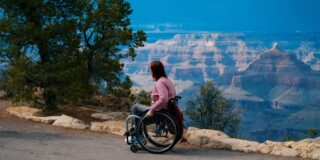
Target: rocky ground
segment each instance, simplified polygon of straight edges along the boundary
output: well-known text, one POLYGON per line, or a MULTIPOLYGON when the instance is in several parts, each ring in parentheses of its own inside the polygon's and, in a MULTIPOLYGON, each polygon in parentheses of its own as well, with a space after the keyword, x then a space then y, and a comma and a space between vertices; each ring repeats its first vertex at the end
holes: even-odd
MULTIPOLYGON (((103 133, 93 132, 88 129, 78 130, 29 121, 11 116, 6 113, 5 109, 8 105, 7 101, 1 99, 0 104, 0 160, 41 159, 66 159, 71 160, 75 159, 79 160, 84 159, 149 159, 151 158, 155 160, 160 159, 216 159, 227 160, 231 159, 248 160, 258 160, 262 159, 269 160, 273 159, 282 160, 302 160, 299 158, 274 156, 262 154, 237 152, 224 150, 204 148, 198 148, 203 147, 213 144, 210 139, 203 138, 201 141, 202 146, 183 144, 176 146, 173 151, 162 155, 154 155, 141 151, 137 153, 132 153, 124 141, 124 137, 103 133)), ((199 141, 197 137, 192 137, 189 134, 189 138, 196 138, 190 143, 196 143, 199 141)), ((199 130, 193 130, 193 132, 197 132, 199 130)), ((101 129, 108 130, 107 128, 103 128, 101 129)), ((111 125, 110 123, 106 125, 111 125)))

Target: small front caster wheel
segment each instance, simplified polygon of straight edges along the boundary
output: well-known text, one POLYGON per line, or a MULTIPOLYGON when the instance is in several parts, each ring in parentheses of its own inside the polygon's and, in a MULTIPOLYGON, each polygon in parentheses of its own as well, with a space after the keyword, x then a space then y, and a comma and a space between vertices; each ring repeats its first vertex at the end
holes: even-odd
POLYGON ((137 153, 139 148, 138 147, 137 145, 131 145, 130 149, 133 153, 137 153))

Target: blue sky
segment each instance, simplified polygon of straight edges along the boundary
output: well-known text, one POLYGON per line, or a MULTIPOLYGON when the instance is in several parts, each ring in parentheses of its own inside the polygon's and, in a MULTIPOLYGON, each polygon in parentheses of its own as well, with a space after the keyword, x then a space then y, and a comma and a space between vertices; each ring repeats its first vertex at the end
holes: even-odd
POLYGON ((134 11, 131 16, 132 26, 136 29, 143 29, 148 32, 208 32, 212 31, 229 32, 245 31, 262 32, 320 32, 320 0, 129 0, 134 11))

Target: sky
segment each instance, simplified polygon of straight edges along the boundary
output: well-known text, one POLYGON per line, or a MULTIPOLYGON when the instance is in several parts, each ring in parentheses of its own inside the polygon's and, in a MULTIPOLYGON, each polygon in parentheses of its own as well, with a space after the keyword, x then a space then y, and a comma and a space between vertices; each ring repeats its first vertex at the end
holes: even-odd
POLYGON ((245 31, 250 32, 320 32, 320 0, 128 0, 131 4, 133 11, 134 11, 130 17, 133 29, 142 29, 149 33, 174 32, 231 32, 245 31))

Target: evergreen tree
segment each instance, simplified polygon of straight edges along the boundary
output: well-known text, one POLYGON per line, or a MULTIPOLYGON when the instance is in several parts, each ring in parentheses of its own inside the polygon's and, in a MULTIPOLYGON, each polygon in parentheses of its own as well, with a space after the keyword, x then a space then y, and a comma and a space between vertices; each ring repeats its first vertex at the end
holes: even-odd
POLYGON ((232 108, 232 104, 225 99, 222 95, 220 91, 215 87, 211 81, 208 81, 206 85, 201 87, 199 96, 195 100, 191 100, 187 102, 187 107, 185 113, 189 117, 191 121, 191 125, 199 128, 208 129, 213 129, 226 132, 232 136, 236 136, 236 132, 237 132, 240 120, 239 111, 232 108))
POLYGON ((141 46, 146 39, 145 35, 141 30, 135 33, 129 28, 130 20, 128 17, 132 11, 129 3, 123 0, 0 0, 0 11, 2 15, 0 18, 0 53, 1 60, 6 66, 2 81, 2 85, 8 93, 13 95, 14 100, 19 101, 32 101, 36 102, 44 107, 45 111, 55 111, 59 105, 79 103, 81 99, 89 98, 98 92, 104 82, 106 82, 109 90, 117 88, 121 85, 120 77, 123 65, 120 61, 122 58, 135 57, 134 48, 141 46), (127 53, 119 51, 127 49, 127 53))
POLYGON ((107 90, 111 92, 117 91, 121 85, 121 81, 118 77, 120 76, 123 66, 120 62, 120 59, 129 57, 134 58, 135 56, 134 48, 144 45, 142 42, 146 40, 145 33, 141 31, 133 33, 132 29, 128 27, 130 24, 130 19, 127 17, 133 12, 130 8, 130 4, 122 0, 98 0, 85 6, 84 11, 79 23, 79 29, 81 33, 83 54, 85 53, 87 60, 87 83, 88 85, 92 83, 96 84, 100 84, 102 79, 105 83, 106 81, 107 90), (119 53, 126 45, 127 47, 126 53, 119 53))

